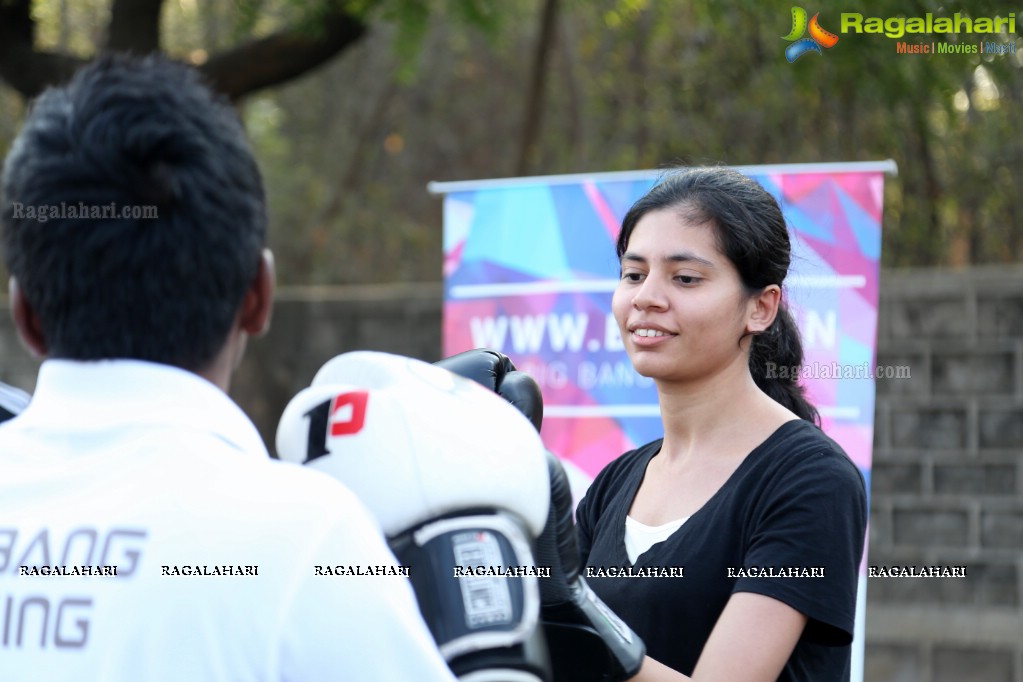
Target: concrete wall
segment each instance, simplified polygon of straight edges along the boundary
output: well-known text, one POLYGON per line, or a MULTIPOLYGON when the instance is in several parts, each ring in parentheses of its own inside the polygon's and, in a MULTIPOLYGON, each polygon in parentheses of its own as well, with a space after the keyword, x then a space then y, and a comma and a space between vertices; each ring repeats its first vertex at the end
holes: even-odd
POLYGON ((911 366, 911 379, 878 380, 869 552, 869 564, 967 565, 966 579, 872 579, 868 585, 866 680, 899 682, 972 680, 1023 682, 1023 362, 1023 267, 977 268, 962 273, 937 270, 882 273, 877 364, 911 366))
MULTIPOLYGON (((1023 682, 1023 301, 1023 267, 963 270, 889 271, 882 273, 878 365, 908 365, 911 378, 878 381, 868 563, 876 565, 966 565, 966 579, 873 579, 868 582, 867 637, 865 679, 870 682, 1023 682)), ((335 354, 354 349, 377 349, 433 360, 440 356, 440 285, 288 290, 281 292, 270 335, 252 343, 231 391, 271 444, 276 420, 290 396, 309 383, 317 368, 335 354)), ((0 311, 0 379, 32 389, 36 367, 14 340, 6 311, 0 311)))

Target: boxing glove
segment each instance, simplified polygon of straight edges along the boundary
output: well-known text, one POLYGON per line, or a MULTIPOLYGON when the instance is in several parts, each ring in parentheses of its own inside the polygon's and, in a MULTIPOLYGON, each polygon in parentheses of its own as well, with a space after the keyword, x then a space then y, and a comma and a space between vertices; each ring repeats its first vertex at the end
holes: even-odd
POLYGON ((645 642, 591 590, 580 571, 581 559, 573 516, 573 501, 568 478, 559 459, 547 451, 550 483, 550 502, 548 522, 537 540, 536 555, 538 564, 550 567, 550 577, 541 583, 542 618, 555 682, 617 682, 631 678, 638 673, 645 655, 645 642))
MULTIPOLYGON (((545 451, 550 483, 549 516, 537 541, 536 556, 539 565, 550 567, 550 577, 541 581, 542 618, 555 682, 583 682, 625 680, 637 674, 645 656, 645 644, 589 587, 579 570, 581 561, 573 517, 574 506, 569 481, 561 461, 549 451, 545 451)), ((473 380, 505 397, 528 417, 538 429, 542 419, 543 402, 538 385, 528 374, 516 370, 510 359, 496 351, 477 349, 459 354, 435 363, 473 380), (508 398, 506 391, 516 399, 508 398)))
POLYGON ((526 415, 539 432, 542 424, 543 410, 542 394, 536 381, 526 373, 517 370, 511 360, 500 352, 483 348, 463 352, 438 361, 434 364, 476 382, 500 395, 526 415))
POLYGON ((476 383, 415 359, 374 352, 355 352, 335 357, 318 372, 311 386, 295 396, 283 413, 277 432, 277 451, 282 460, 298 462, 325 472, 346 484, 376 516, 398 561, 407 568, 425 620, 450 667, 464 682, 533 682, 550 680, 545 641, 539 622, 539 570, 532 553, 533 538, 543 529, 548 515, 549 481, 543 446, 530 422, 516 408, 476 383))

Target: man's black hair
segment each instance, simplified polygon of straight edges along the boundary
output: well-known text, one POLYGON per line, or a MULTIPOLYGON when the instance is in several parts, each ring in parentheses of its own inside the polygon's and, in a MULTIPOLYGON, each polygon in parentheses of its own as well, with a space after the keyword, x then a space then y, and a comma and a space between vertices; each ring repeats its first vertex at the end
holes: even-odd
POLYGON ((236 111, 201 82, 195 70, 156 55, 140 59, 110 54, 86 66, 64 87, 48 89, 36 100, 4 164, 0 193, 0 210, 7 267, 38 318, 49 356, 77 360, 132 358, 168 364, 195 371, 205 369, 222 347, 247 290, 256 276, 267 227, 265 195, 261 176, 236 111))

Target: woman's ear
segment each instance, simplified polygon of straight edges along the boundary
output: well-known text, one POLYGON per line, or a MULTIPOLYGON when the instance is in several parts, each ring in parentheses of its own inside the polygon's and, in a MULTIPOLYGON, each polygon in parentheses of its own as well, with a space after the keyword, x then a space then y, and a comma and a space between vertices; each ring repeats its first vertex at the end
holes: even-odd
POLYGON ((16 278, 12 276, 9 281, 9 296, 11 304, 11 313, 13 321, 23 344, 32 355, 38 358, 47 357, 48 349, 39 319, 21 290, 16 278))
POLYGON ((757 334, 766 331, 774 321, 781 303, 781 290, 778 285, 772 284, 767 286, 758 294, 751 298, 749 316, 747 323, 747 333, 757 334))

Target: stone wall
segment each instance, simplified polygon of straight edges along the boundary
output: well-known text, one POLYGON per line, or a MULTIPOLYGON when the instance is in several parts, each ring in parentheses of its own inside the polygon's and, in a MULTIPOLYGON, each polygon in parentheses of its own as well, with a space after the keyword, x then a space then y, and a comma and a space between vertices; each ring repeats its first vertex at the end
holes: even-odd
MULTIPOLYGON (((886 272, 882 273, 878 365, 910 367, 910 378, 878 381, 868 563, 876 565, 966 565, 966 579, 873 579, 868 582, 865 677, 868 682, 1023 682, 1023 332, 1023 267, 886 272)), ((336 354, 353 349, 377 349, 432 360, 440 356, 440 285, 282 290, 269 336, 252 343, 231 391, 271 444, 276 420, 290 396, 309 383, 317 368, 336 354)), ((14 339, 6 310, 0 310, 0 379, 32 390, 36 367, 14 339)))
POLYGON ((869 563, 877 565, 967 565, 966 579, 872 579, 868 585, 866 680, 899 682, 972 680, 1023 682, 1023 352, 1023 267, 977 268, 959 273, 942 270, 884 272, 882 276, 877 364, 910 366, 911 379, 878 380, 872 485, 869 563))

